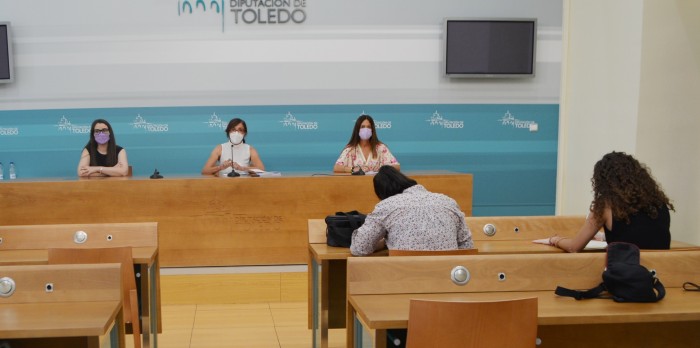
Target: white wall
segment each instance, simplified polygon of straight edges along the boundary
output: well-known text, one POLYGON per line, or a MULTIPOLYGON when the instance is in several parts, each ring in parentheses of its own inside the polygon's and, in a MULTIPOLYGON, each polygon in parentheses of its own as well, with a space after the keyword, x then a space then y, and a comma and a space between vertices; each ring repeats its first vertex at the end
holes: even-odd
POLYGON ((557 214, 581 214, 586 212, 592 199, 590 182, 593 166, 605 153, 615 150, 633 154, 650 167, 653 173, 675 204, 677 212, 672 215, 672 233, 674 239, 700 245, 698 217, 700 192, 698 154, 700 147, 695 133, 700 130, 698 118, 700 87, 700 35, 698 2, 691 0, 664 1, 654 0, 641 1, 629 0, 612 2, 604 0, 576 1, 566 0, 564 7, 564 42, 557 209, 557 214))
POLYGON ((674 238, 700 245, 700 167, 700 141, 698 137, 700 130, 700 2, 695 0, 680 0, 668 1, 646 0, 644 4, 642 52, 638 126, 636 135, 638 140, 637 153, 639 158, 647 164, 675 205, 676 211, 672 219, 672 231, 674 238))

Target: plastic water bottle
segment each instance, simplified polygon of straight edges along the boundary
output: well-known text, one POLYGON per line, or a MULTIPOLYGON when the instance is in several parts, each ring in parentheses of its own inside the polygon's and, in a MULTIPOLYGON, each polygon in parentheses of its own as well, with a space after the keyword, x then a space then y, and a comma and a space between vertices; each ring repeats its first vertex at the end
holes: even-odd
POLYGON ((9 169, 9 179, 12 180, 16 179, 16 170, 14 162, 10 162, 9 169))
POLYGON ((3 180, 4 178, 4 172, 2 164, 2 162, 0 162, 0 180, 3 180))

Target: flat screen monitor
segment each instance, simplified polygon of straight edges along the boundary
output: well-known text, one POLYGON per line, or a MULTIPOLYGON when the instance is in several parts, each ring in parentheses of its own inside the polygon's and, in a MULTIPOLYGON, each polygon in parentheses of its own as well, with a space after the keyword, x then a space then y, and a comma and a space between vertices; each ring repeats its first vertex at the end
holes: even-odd
POLYGON ((444 74, 449 77, 474 77, 481 78, 504 77, 533 77, 535 73, 535 53, 537 33, 537 20, 532 18, 506 19, 482 19, 446 18, 444 22, 444 74))
POLYGON ((0 22, 0 83, 8 83, 14 81, 13 57, 11 29, 10 22, 0 22))

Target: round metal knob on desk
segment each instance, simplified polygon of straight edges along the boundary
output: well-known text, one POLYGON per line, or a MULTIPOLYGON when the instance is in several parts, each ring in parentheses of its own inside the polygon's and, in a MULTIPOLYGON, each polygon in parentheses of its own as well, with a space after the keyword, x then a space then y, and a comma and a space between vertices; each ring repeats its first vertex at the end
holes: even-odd
POLYGON ((497 230, 495 226, 495 225, 489 223, 483 226, 483 232, 488 236, 494 236, 497 230))
POLYGON ((15 289, 15 283, 13 279, 8 277, 2 277, 4 278, 0 278, 0 297, 8 297, 12 295, 14 293, 15 289))
POLYGON ((86 232, 82 231, 76 231, 74 234, 74 235, 73 239, 75 243, 80 244, 84 243, 87 240, 88 236, 86 232))
POLYGON ((468 283, 470 279, 470 274, 468 270, 468 269, 463 266, 456 266, 451 272, 451 279, 455 284, 460 285, 464 285, 468 283))

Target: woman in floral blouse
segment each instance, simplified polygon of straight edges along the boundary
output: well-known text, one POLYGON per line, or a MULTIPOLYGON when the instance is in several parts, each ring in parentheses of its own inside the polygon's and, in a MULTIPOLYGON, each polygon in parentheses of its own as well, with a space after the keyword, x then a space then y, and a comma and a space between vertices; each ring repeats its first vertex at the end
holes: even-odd
POLYGON ((474 247, 470 231, 465 222, 465 216, 455 200, 443 194, 435 193, 429 191, 391 166, 382 166, 373 179, 375 193, 380 200, 371 213, 367 215, 364 224, 352 233, 351 250, 352 255, 367 255, 386 246, 392 250, 441 250, 470 249, 474 247))
POLYGON ((382 165, 389 165, 400 170, 400 164, 392 154, 386 145, 379 140, 376 131, 375 124, 371 116, 367 115, 360 115, 356 122, 352 134, 348 143, 341 153, 334 166, 334 172, 339 173, 350 173, 359 169, 365 172, 371 171, 376 172, 382 165))

